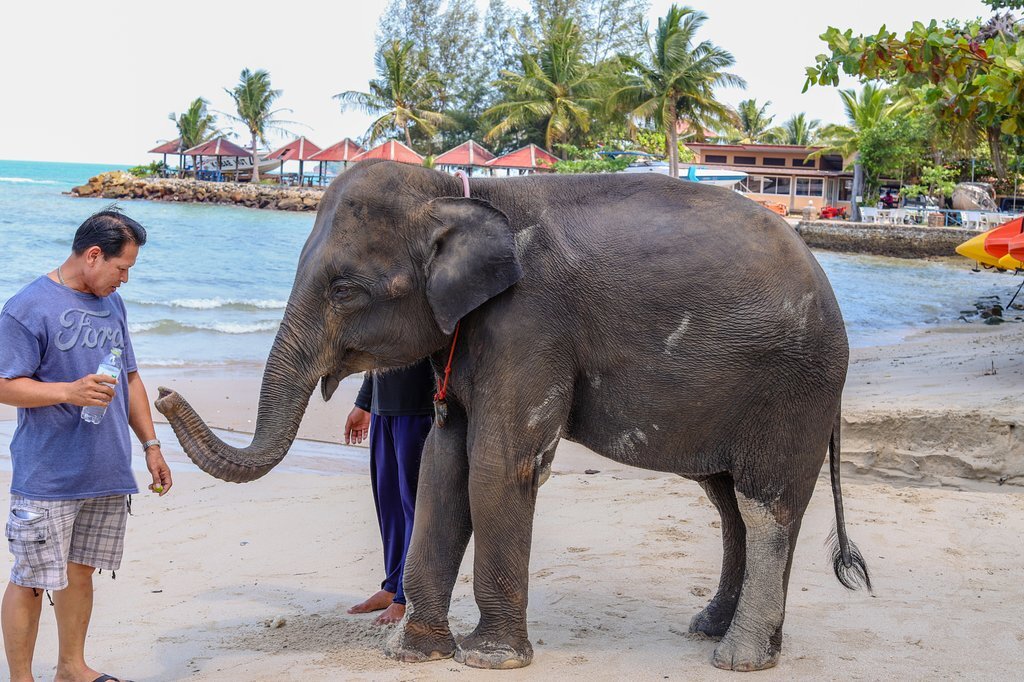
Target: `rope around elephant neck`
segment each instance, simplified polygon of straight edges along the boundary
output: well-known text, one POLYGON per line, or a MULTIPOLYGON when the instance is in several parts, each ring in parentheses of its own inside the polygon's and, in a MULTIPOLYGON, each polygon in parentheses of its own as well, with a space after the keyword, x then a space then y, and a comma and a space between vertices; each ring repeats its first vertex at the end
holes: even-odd
MULTIPOLYGON (((448 386, 451 373, 453 360, 461 321, 456 324, 454 331, 448 360, 445 367, 443 381, 438 380, 438 389, 434 396, 435 403, 443 404, 446 399, 448 386)), ((456 178, 461 179, 465 198, 470 198, 470 192, 468 175, 464 172, 460 170, 454 174, 456 178)))

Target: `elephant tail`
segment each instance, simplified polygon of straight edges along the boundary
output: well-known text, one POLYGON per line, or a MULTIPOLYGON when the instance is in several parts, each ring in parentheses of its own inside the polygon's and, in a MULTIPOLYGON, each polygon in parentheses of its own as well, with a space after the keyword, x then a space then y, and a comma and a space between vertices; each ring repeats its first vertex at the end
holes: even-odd
POLYGON ((831 551, 834 571, 839 582, 848 589, 855 590, 862 586, 871 592, 872 588, 866 562, 856 545, 849 540, 845 526, 840 476, 840 443, 841 409, 836 414, 829 443, 829 465, 836 518, 836 524, 829 537, 828 543, 831 551))

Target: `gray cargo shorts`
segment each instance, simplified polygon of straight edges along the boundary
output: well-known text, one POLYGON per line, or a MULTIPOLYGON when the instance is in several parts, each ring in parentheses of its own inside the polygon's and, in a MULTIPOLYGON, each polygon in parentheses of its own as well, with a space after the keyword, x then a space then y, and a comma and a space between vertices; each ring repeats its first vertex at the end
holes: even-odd
POLYGON ((12 494, 10 510, 6 526, 6 536, 10 551, 14 558, 10 580, 19 586, 48 590, 62 590, 68 586, 67 563, 71 562, 113 571, 119 568, 123 553, 125 532, 128 514, 126 495, 120 495, 74 500, 33 500, 12 494))

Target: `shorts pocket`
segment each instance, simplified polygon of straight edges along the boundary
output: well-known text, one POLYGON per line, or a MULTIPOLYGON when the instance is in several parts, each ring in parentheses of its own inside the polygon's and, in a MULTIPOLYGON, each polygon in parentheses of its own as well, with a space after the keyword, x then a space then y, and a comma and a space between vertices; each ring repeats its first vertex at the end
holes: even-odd
POLYGON ((46 584, 59 564, 59 554, 48 509, 20 507, 13 509, 7 521, 5 533, 10 551, 14 558, 14 565, 12 569, 12 579, 15 583, 27 586, 50 587, 46 584), (19 518, 18 513, 28 512, 33 518, 19 518))

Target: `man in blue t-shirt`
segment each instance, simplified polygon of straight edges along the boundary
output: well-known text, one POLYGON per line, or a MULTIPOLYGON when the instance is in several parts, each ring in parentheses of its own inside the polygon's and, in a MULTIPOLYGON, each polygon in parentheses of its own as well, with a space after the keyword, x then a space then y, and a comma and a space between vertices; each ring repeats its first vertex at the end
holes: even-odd
POLYGON ((123 303, 116 290, 127 278, 147 235, 143 226, 112 208, 89 217, 77 230, 69 258, 53 271, 28 284, 5 304, 0 315, 0 402, 18 407, 18 425, 10 446, 12 466, 11 505, 5 532, 14 561, 2 604, 3 639, 12 682, 32 680, 32 660, 40 616, 42 590, 52 590, 60 644, 55 679, 84 680, 117 680, 86 665, 84 647, 93 601, 92 576, 96 568, 113 571, 120 567, 127 516, 127 496, 139 492, 132 472, 129 426, 140 440, 152 481, 148 488, 162 496, 171 489, 172 479, 155 435, 148 399, 136 365, 123 303), (122 367, 119 378, 94 373, 114 347, 122 350, 122 367), (106 406, 105 417, 96 425, 80 418, 84 406, 106 406))

